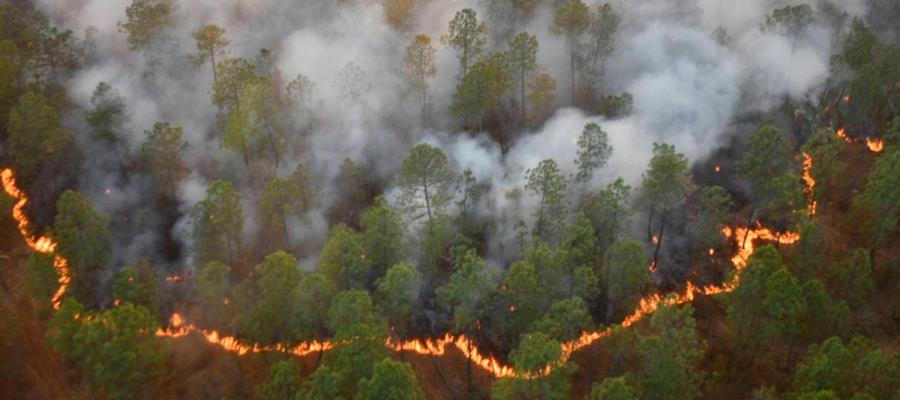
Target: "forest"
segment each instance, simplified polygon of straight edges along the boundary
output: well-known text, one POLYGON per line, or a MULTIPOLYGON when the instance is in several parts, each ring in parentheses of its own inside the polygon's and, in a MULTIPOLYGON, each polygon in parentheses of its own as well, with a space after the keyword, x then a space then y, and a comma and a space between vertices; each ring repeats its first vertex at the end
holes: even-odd
POLYGON ((708 399, 797 400, 900 400, 900 2, 896 0, 220 0, 0 0, 0 394, 3 399, 520 400, 545 399, 624 400, 708 399))

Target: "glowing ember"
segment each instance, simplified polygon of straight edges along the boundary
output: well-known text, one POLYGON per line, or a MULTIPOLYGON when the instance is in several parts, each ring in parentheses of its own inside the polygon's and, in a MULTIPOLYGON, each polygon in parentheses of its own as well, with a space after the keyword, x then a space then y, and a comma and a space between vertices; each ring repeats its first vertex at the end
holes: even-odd
POLYGON ((170 275, 166 277, 166 281, 171 282, 180 282, 185 280, 185 277, 181 275, 170 275))
POLYGON ((842 97, 842 100, 845 102, 849 102, 850 100, 850 96, 848 95, 846 95, 842 97))
POLYGON ((111 188, 107 188, 104 190, 104 194, 109 195, 112 193, 112 189, 111 188))
POLYGON ((714 168, 716 173, 718 173, 722 170, 721 169, 720 165, 715 165, 715 167, 714 168))
POLYGON ((652 234, 651 239, 652 244, 658 244, 659 240, 657 235, 653 235, 652 234))
POLYGON ((713 256, 715 254, 715 250, 713 248, 709 248, 708 250, 708 254, 711 256, 713 256))
MULTIPOLYGON (((42 236, 36 237, 31 234, 29 228, 30 222, 24 212, 24 208, 28 202, 27 196, 20 190, 16 184, 14 173, 11 169, 3 169, 0 173, 0 177, 5 192, 16 200, 12 210, 12 217, 17 222, 17 226, 20 233, 26 244, 35 251, 41 253, 53 253, 57 247, 57 243, 47 236, 42 236)), ((68 261, 58 254, 54 256, 53 264, 59 274, 58 281, 59 287, 52 297, 51 301, 55 309, 59 309, 61 302, 61 298, 66 291, 70 281, 70 277, 68 267, 68 261)))

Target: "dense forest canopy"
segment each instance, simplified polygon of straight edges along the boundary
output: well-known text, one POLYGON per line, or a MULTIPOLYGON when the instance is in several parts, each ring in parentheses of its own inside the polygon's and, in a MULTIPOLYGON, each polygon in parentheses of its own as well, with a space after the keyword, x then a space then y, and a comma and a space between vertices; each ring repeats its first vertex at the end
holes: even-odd
POLYGON ((378 0, 126 0, 0 0, 0 176, 6 195, 0 195, 0 305, 0 392, 3 398, 518 399, 900 399, 900 113, 900 5, 895 0, 811 1, 378 0))

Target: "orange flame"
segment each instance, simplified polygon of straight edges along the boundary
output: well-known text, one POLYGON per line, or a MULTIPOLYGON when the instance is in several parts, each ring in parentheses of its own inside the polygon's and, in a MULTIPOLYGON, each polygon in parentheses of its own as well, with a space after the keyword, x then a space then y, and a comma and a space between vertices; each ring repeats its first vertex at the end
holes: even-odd
POLYGON ((716 173, 718 173, 722 170, 721 169, 720 165, 715 165, 714 169, 716 173))
POLYGON ((811 175, 811 171, 813 164, 813 159, 808 153, 802 152, 803 162, 802 178, 806 184, 804 191, 809 198, 809 215, 815 215, 817 202, 814 199, 814 194, 815 180, 811 175))
MULTIPOLYGON (((455 336, 448 333, 438 339, 415 339, 403 341, 386 340, 385 346, 395 351, 408 351, 423 355, 436 356, 444 354, 448 345, 453 345, 477 366, 499 378, 518 376, 531 379, 551 373, 554 365, 549 365, 538 374, 527 374, 515 371, 511 366, 505 365, 492 355, 481 354, 473 341, 464 335, 455 336)), ((279 344, 273 345, 245 344, 233 336, 223 335, 214 330, 206 330, 187 323, 179 313, 173 313, 168 327, 159 329, 154 333, 160 337, 178 338, 197 332, 208 342, 238 355, 268 351, 279 351, 301 356, 333 349, 335 343, 328 341, 310 341, 291 346, 279 344)), ((683 293, 675 293, 664 297, 660 294, 648 295, 640 300, 636 309, 622 321, 621 326, 630 327, 663 305, 677 305, 692 301, 697 294, 712 295, 732 291, 739 283, 739 274, 735 274, 732 280, 721 285, 697 286, 689 281, 683 293)), ((737 270, 742 270, 754 250, 755 240, 767 240, 787 244, 793 243, 799 239, 799 235, 795 233, 776 234, 763 227, 759 226, 753 229, 742 227, 722 229, 722 234, 740 244, 731 260, 737 270)), ((14 173, 8 168, 0 171, 5 192, 17 200, 12 212, 22 236, 30 247, 39 252, 52 253, 58 245, 48 237, 35 237, 29 234, 29 222, 23 211, 28 199, 15 184, 14 173)), ((584 332, 577 339, 561 344, 563 356, 559 363, 568 360, 574 352, 610 335, 611 328, 584 332)), ((54 307, 58 309, 61 296, 65 292, 69 282, 68 265, 66 259, 57 254, 54 259, 54 265, 60 273, 60 287, 53 297, 54 307)))
MULTIPOLYGON (((57 243, 47 236, 35 236, 30 233, 29 227, 30 223, 24 209, 28 202, 28 198, 21 190, 16 183, 14 172, 10 169, 3 169, 0 173, 0 177, 5 192, 16 200, 12 210, 12 217, 17 222, 17 226, 20 233, 26 244, 35 251, 41 253, 53 253, 57 247, 57 243)), ((70 278, 68 266, 68 261, 57 253, 54 257, 53 264, 57 270, 59 275, 58 280, 59 286, 57 290, 53 295, 51 299, 54 309, 59 309, 61 302, 61 298, 66 291, 70 282, 70 278)))
MULTIPOLYGON (((872 152, 877 153, 883 151, 884 145, 883 138, 878 138, 866 137, 864 140, 868 148, 872 152)), ((854 140, 847 135, 844 128, 840 128, 836 131, 836 135, 844 140, 847 144, 855 142, 854 140)), ((855 141, 862 142, 863 139, 858 139, 855 141)))
POLYGON ((870 151, 878 153, 882 151, 884 147, 884 143, 882 138, 866 138, 866 144, 870 151))

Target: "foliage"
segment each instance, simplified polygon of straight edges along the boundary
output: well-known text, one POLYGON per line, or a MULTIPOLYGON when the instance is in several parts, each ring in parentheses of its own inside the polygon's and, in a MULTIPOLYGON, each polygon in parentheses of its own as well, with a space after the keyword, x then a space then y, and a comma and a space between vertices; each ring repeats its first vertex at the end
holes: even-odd
POLYGON ((167 122, 156 122, 152 131, 145 131, 146 139, 142 146, 143 156, 151 175, 156 183, 164 193, 171 197, 176 195, 180 181, 188 174, 188 169, 183 159, 185 153, 190 145, 182 139, 183 133, 181 126, 174 126, 167 122))
POLYGON ((592 122, 586 124, 577 142, 578 146, 577 155, 575 162, 577 168, 577 172, 574 177, 575 183, 582 185, 582 191, 593 176, 596 170, 601 168, 605 165, 613 151, 613 147, 609 144, 608 135, 598 124, 592 122))
POLYGON ((424 400, 424 394, 417 381, 410 364, 385 359, 374 365, 372 377, 368 379, 364 378, 360 381, 355 399, 360 400, 424 400))
POLYGON ((457 12, 449 23, 448 33, 440 37, 442 43, 449 46, 455 50, 460 61, 461 67, 461 77, 468 75, 468 68, 473 60, 477 60, 483 51, 486 43, 486 27, 484 23, 479 23, 477 19, 477 14, 472 8, 466 8, 457 12))
POLYGON ((191 213, 193 221, 193 228, 192 235, 194 242, 195 262, 202 264, 213 261, 231 262, 235 260, 238 254, 243 228, 244 215, 242 208, 241 194, 235 191, 231 183, 221 180, 216 180, 211 183, 207 190, 207 197, 195 205, 191 213))
POLYGON ((294 312, 294 304, 296 304, 296 289, 301 279, 301 271, 295 257, 281 250, 268 255, 256 268, 257 278, 251 282, 243 283, 241 289, 235 292, 235 304, 237 312, 231 326, 255 343, 268 344, 283 343, 287 344, 299 341, 301 328, 294 312))
POLYGON ((174 26, 175 18, 174 14, 177 8, 176 4, 170 0, 134 0, 125 10, 127 21, 118 23, 119 30, 127 35, 127 42, 132 50, 145 50, 174 26))
POLYGON ((371 263, 365 252, 360 234, 343 225, 338 225, 331 230, 328 239, 320 255, 317 270, 327 277, 341 290, 367 287, 371 263))
POLYGON ((417 270, 411 265, 404 263, 397 263, 389 268, 386 274, 379 282, 377 288, 377 294, 380 306, 395 334, 401 337, 405 336, 406 328, 411 322, 412 311, 421 289, 422 284, 417 270))
POLYGON ((414 220, 418 219, 424 216, 430 221, 435 214, 442 214, 445 207, 451 199, 450 191, 454 176, 446 156, 439 148, 423 143, 414 147, 403 161, 395 179, 400 191, 397 200, 400 207, 414 220))
POLYGON ((300 392, 301 386, 301 382, 299 378, 301 372, 299 367, 295 361, 290 359, 284 359, 273 364, 270 370, 269 377, 263 382, 256 386, 256 392, 259 397, 265 400, 295 400, 295 394, 300 392))
POLYGON ((22 95, 10 111, 8 119, 8 135, 7 144, 8 148, 6 152, 15 165, 20 176, 28 178, 35 177, 45 166, 61 158, 74 140, 71 134, 61 126, 61 118, 55 102, 34 91, 30 91, 22 95))
POLYGON ((383 276, 388 268, 405 260, 408 254, 400 218, 397 212, 380 196, 375 199, 375 204, 362 214, 360 218, 360 225, 363 230, 361 239, 365 250, 365 255, 378 277, 383 276))
POLYGON ((89 385, 98 393, 105 393, 111 398, 131 398, 141 393, 150 396, 155 387, 154 382, 165 373, 165 364, 169 354, 167 343, 153 335, 158 326, 155 318, 145 308, 128 303, 97 313, 86 310, 74 299, 66 299, 57 313, 51 319, 48 340, 53 348, 65 357, 77 363, 89 385))
POLYGON ((69 272, 71 280, 68 293, 84 304, 95 304, 102 272, 111 259, 109 245, 111 237, 108 227, 108 219, 94 210, 90 200, 79 192, 68 190, 62 194, 57 202, 57 213, 54 220, 53 229, 53 237, 58 244, 57 253, 68 260, 69 272))
POLYGON ((548 241, 557 236, 560 225, 566 213, 565 195, 567 186, 566 181, 554 160, 550 159, 541 161, 535 168, 526 171, 526 189, 531 190, 538 199, 538 208, 534 214, 534 235, 539 238, 548 241))

